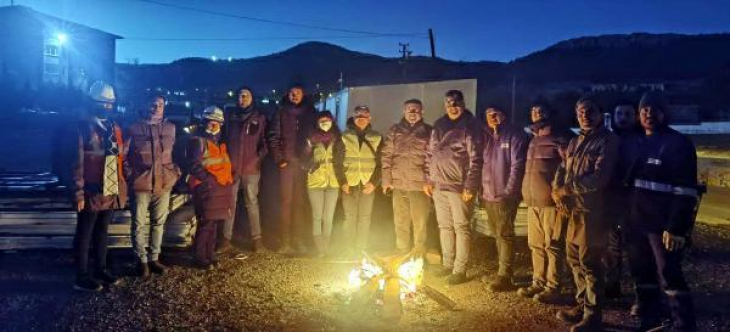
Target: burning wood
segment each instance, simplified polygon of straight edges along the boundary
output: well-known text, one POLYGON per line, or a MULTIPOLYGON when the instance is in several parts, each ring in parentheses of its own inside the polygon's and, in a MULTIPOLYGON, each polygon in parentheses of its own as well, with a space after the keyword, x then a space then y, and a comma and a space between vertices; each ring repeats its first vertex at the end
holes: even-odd
POLYGON ((349 275, 349 283, 353 293, 352 302, 359 305, 376 304, 381 305, 381 313, 384 319, 393 320, 400 319, 403 309, 403 302, 414 298, 417 293, 423 294, 449 310, 453 310, 457 306, 455 302, 442 293, 428 286, 423 284, 423 270, 424 262, 423 258, 413 258, 409 255, 391 258, 387 260, 377 257, 372 257, 363 252, 364 257, 359 265, 352 270, 349 275))

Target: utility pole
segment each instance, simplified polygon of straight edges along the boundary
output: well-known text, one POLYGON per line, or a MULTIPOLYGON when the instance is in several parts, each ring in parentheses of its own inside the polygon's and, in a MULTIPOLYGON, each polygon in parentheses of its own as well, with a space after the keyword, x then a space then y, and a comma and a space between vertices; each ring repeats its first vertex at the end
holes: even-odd
POLYGON ((511 124, 513 124, 514 126, 515 121, 515 117, 516 111, 515 113, 516 95, 516 77, 513 77, 512 84, 512 91, 511 110, 511 124))
POLYGON ((432 59, 434 59, 436 58, 435 47, 435 42, 434 38, 433 29, 429 28, 429 35, 430 43, 431 55, 432 59))
POLYGON ((399 47, 402 49, 399 51, 402 55, 402 59, 404 60, 407 60, 410 56, 412 53, 413 52, 409 50, 409 43, 399 43, 399 47))

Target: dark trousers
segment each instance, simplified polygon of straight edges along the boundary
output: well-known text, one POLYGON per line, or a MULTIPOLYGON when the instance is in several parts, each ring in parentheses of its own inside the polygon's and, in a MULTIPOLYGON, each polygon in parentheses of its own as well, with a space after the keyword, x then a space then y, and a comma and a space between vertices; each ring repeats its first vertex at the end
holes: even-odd
POLYGON ((667 297, 674 321, 674 325, 684 331, 694 331, 696 324, 693 305, 688 284, 684 277, 681 265, 684 254, 683 250, 671 252, 666 250, 663 244, 661 233, 647 232, 632 229, 627 235, 628 252, 631 272, 635 280, 638 303, 642 306, 641 315, 642 320, 660 320, 662 309, 662 288, 667 297))
POLYGON ((585 316, 602 316, 602 305, 605 285, 604 280, 604 268, 602 260, 607 244, 607 233, 610 229, 606 223, 603 213, 599 211, 570 211, 566 239, 567 262, 572 272, 576 288, 576 302, 583 307, 585 316))
POLYGON ((609 234, 607 249, 603 258, 606 268, 605 282, 607 288, 613 288, 620 289, 621 280, 623 269, 623 261, 624 239, 623 228, 619 225, 614 225, 609 234))
POLYGON ((485 202, 484 205, 488 218, 487 223, 491 233, 495 235, 499 263, 498 276, 511 278, 513 274, 513 267, 515 256, 514 248, 515 234, 514 223, 519 204, 519 200, 506 200, 499 202, 485 202))
POLYGON ((303 229, 308 213, 306 206, 307 198, 306 177, 298 162, 294 161, 290 161, 286 167, 280 170, 280 196, 281 200, 280 211, 279 234, 281 242, 281 246, 286 246, 290 245, 295 241, 301 243, 304 232, 303 229))
POLYGON ((214 259, 214 255, 216 243, 216 238, 218 223, 224 221, 214 220, 205 220, 199 219, 199 223, 197 226, 194 247, 194 254, 196 259, 208 262, 214 259))
POLYGON ((76 232, 74 239, 74 252, 78 275, 88 274, 88 259, 90 246, 93 240, 95 251, 95 264, 98 271, 106 268, 108 226, 114 215, 114 210, 92 211, 85 209, 78 213, 77 218, 76 232))

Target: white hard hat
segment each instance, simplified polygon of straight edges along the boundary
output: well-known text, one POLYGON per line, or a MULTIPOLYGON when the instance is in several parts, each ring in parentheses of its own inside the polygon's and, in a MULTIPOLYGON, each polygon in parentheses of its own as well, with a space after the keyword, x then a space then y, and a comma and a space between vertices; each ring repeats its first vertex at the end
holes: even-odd
POLYGON ((202 117, 204 119, 215 121, 222 123, 224 122, 224 114, 222 110, 218 107, 216 106, 210 106, 206 108, 205 108, 203 112, 202 117))
POLYGON ((115 92, 113 87, 109 84, 105 83, 101 81, 96 81, 98 82, 93 83, 89 90, 89 97, 93 100, 99 102, 108 103, 112 103, 116 102, 115 92))

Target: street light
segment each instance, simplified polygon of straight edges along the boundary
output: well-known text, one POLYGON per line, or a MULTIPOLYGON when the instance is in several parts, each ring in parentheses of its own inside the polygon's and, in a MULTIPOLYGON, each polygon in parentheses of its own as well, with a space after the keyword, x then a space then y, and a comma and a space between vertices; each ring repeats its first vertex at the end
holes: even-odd
POLYGON ((57 32, 56 37, 60 45, 64 45, 68 40, 68 35, 64 33, 58 33, 57 32))

